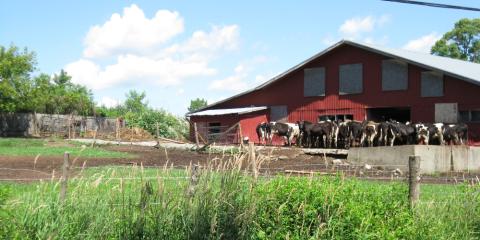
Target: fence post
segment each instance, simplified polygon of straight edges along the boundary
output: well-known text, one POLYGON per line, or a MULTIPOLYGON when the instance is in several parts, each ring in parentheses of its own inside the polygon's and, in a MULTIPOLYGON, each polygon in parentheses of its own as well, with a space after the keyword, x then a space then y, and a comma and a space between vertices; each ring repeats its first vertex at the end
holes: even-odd
POLYGON ((199 148, 199 144, 198 131, 196 122, 194 122, 194 127, 195 137, 195 141, 197 149, 199 148))
POLYGON ((159 125, 157 121, 156 124, 156 132, 157 146, 160 146, 159 137, 159 125))
POLYGON ((95 146, 97 133, 98 129, 98 126, 96 126, 94 131, 93 140, 91 146, 93 148, 95 146))
POLYGON ((238 126, 239 136, 240 140, 239 138, 240 146, 240 150, 242 150, 244 146, 243 139, 243 137, 241 125, 239 122, 238 126))
POLYGON ((188 196, 191 197, 195 194, 196 188, 197 183, 198 185, 199 179, 199 165, 194 164, 191 168, 190 170, 191 172, 190 178, 190 182, 187 193, 188 196))
POLYGON ((254 175, 254 179, 257 179, 258 174, 257 169, 256 156, 254 143, 252 142, 250 142, 249 145, 249 157, 250 163, 252 166, 253 173, 254 175))
POLYGON ((409 193, 410 207, 414 207, 419 199, 420 193, 420 162, 421 160, 420 156, 409 156, 409 193))
POLYGON ((62 170, 61 191, 60 189, 60 201, 63 203, 65 199, 67 191, 68 178, 69 170, 69 157, 70 153, 69 152, 65 152, 64 155, 64 160, 62 170))

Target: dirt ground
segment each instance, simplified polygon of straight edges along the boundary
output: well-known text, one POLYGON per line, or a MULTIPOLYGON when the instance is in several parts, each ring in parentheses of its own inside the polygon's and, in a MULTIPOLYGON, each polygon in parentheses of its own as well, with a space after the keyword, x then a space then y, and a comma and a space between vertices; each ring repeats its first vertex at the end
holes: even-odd
MULTIPOLYGON (((75 159, 73 155, 70 160, 74 163, 74 168, 103 166, 110 165, 128 165, 159 166, 163 167, 166 163, 168 158, 168 164, 176 168, 184 168, 192 164, 198 164, 203 166, 213 159, 220 159, 227 160, 232 157, 228 154, 214 153, 198 153, 193 151, 178 149, 170 149, 136 146, 104 146, 105 149, 114 151, 127 152, 136 156, 132 158, 81 158, 75 159)), ((63 163, 63 157, 59 156, 41 156, 37 159, 31 156, 0 156, 0 180, 5 180, 10 179, 23 181, 30 180, 48 179, 60 176, 63 163)), ((325 163, 325 159, 320 156, 304 155, 301 149, 265 149, 256 154, 262 154, 270 157, 261 165, 261 172, 282 172, 286 169, 299 170, 315 170, 325 163)), ((327 158, 331 161, 334 158, 327 158)))
MULTIPOLYGON (((257 155, 262 155, 264 160, 260 169, 261 174, 269 176, 280 173, 307 176, 312 172, 328 175, 334 175, 340 171, 347 176, 354 176, 374 180, 394 180, 405 181, 405 173, 374 166, 369 167, 349 165, 341 156, 333 156, 307 155, 299 148, 267 148, 258 150, 257 155)), ((127 152, 136 156, 132 158, 79 158, 71 157, 74 173, 79 172, 82 167, 91 167, 113 165, 127 166, 132 165, 142 165, 146 167, 163 167, 167 163, 175 168, 184 169, 192 164, 204 166, 216 158, 218 163, 231 160, 231 155, 219 153, 198 153, 194 151, 179 149, 169 149, 140 146, 115 146, 104 146, 105 149, 114 151, 127 152)), ((42 179, 47 180, 60 177, 64 158, 60 156, 41 156, 37 159, 31 156, 0 156, 0 181, 13 181, 28 182, 42 179)), ((450 173, 434 176, 422 176, 422 182, 451 184, 460 182, 466 178, 478 179, 476 175, 461 173, 450 173)))

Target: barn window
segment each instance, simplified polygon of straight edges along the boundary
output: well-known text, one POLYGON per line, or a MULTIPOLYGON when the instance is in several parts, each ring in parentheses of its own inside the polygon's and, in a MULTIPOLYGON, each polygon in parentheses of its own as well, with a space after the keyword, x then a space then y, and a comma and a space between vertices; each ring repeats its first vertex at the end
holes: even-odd
POLYGON ((361 63, 359 64, 354 64, 340 65, 339 72, 339 94, 341 95, 354 94, 363 93, 363 67, 361 63))
POLYGON ((408 86, 408 67, 407 63, 392 59, 382 60, 382 90, 384 91, 403 90, 407 90, 408 86))
POLYGON ((321 67, 317 68, 310 68, 304 69, 304 96, 306 97, 317 96, 325 96, 325 68, 321 67))
POLYGON ((480 111, 476 110, 472 110, 474 111, 471 111, 471 117, 470 121, 475 122, 480 122, 480 111))
POLYGON ((469 122, 470 120, 470 111, 459 111, 459 121, 462 122, 469 122))
POLYGON ((207 133, 208 133, 207 137, 209 141, 211 141, 215 140, 218 135, 219 135, 221 131, 221 127, 222 127, 220 122, 211 122, 209 123, 208 124, 208 129, 207 133))
POLYGON ((270 121, 286 122, 287 120, 288 115, 287 112, 287 106, 281 105, 283 106, 271 106, 270 109, 270 121))
POLYGON ((436 97, 443 96, 443 86, 444 88, 443 79, 443 75, 439 73, 431 71, 426 71, 428 72, 422 72, 421 75, 421 96, 424 97, 436 97))

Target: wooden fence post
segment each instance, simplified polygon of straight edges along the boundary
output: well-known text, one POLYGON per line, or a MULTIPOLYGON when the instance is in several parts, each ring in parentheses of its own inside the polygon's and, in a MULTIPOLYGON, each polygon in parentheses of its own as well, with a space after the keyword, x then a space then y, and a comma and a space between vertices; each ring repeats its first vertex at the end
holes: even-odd
POLYGON ((70 154, 69 152, 65 152, 64 155, 64 160, 62 170, 61 188, 60 191, 60 200, 62 203, 66 200, 65 199, 67 192, 68 177, 70 165, 69 167, 69 158, 70 154))
POLYGON ((156 123, 156 133, 157 145, 160 146, 160 144, 159 139, 160 141, 159 136, 159 125, 157 121, 156 123))
POLYGON ((93 148, 95 146, 97 133, 98 129, 98 126, 96 126, 94 131, 93 140, 91 146, 93 148))
POLYGON ((194 164, 190 169, 190 181, 187 193, 188 196, 191 197, 195 194, 196 188, 197 183, 198 185, 199 179, 199 165, 194 164))
POLYGON ((413 207, 415 206, 419 199, 420 193, 420 163, 421 159, 420 156, 409 156, 409 194, 410 206, 413 207))
POLYGON ((195 137, 195 141, 197 149, 199 148, 199 144, 198 131, 196 122, 194 122, 194 127, 195 137))
POLYGON ((250 161, 249 161, 252 166, 253 173, 254 175, 254 179, 257 179, 258 175, 256 159, 255 147, 253 142, 250 142, 249 145, 249 155, 250 161))
POLYGON ((243 139, 243 137, 241 125, 239 122, 238 126, 239 136, 240 140, 239 138, 240 144, 240 150, 242 150, 244 146, 243 139))

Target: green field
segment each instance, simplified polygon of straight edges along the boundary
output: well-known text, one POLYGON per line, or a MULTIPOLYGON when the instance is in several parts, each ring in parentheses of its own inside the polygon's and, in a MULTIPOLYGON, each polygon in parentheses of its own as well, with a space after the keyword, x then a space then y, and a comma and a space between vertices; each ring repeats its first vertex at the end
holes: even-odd
POLYGON ((69 181, 67 198, 64 203, 58 201, 59 186, 58 182, 50 182, 23 184, 13 183, 0 183, 0 239, 37 239, 476 239, 480 238, 480 186, 456 185, 422 185, 421 202, 412 210, 408 204, 406 183, 394 183, 374 182, 339 177, 280 177, 255 179, 236 170, 222 171, 202 171, 195 187, 190 187, 189 173, 182 170, 133 167, 103 167, 87 169, 81 174, 82 178, 69 181))
POLYGON ((70 152, 72 156, 78 156, 80 153, 82 157, 91 158, 116 158, 133 157, 133 155, 127 153, 111 151, 96 147, 94 148, 88 147, 82 150, 82 145, 74 142, 69 142, 58 139, 39 139, 17 138, 0 138, 0 156, 35 156, 39 154, 43 156, 62 156, 64 152, 70 152))

